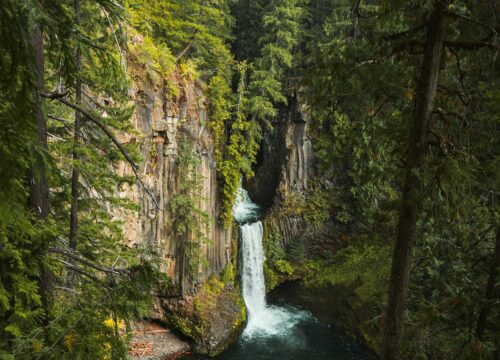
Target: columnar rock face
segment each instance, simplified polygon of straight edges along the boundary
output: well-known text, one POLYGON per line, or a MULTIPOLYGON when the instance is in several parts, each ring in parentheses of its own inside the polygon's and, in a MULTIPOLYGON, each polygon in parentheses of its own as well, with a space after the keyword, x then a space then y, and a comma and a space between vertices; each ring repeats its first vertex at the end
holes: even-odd
MULTIPOLYGON (((130 91, 131 98, 135 103, 135 112, 132 119, 136 134, 121 134, 120 140, 125 143, 138 143, 143 160, 139 172, 146 188, 137 183, 132 187, 123 189, 120 196, 136 201, 139 205, 139 212, 120 211, 116 214, 124 223, 124 234, 126 243, 130 246, 145 246, 157 250, 162 259, 162 265, 166 273, 188 293, 194 290, 193 283, 190 279, 187 259, 183 250, 187 241, 191 241, 192 234, 180 238, 174 233, 172 215, 169 211, 169 203, 174 195, 179 192, 181 182, 178 158, 180 141, 187 141, 199 161, 196 171, 201 178, 201 183, 199 208, 207 213, 210 219, 208 227, 200 226, 209 241, 201 244, 199 273, 196 277, 200 283, 213 273, 219 274, 230 260, 232 250, 231 229, 226 229, 218 223, 220 204, 220 194, 216 173, 216 166, 213 155, 212 137, 205 124, 207 119, 205 101, 200 89, 190 82, 179 81, 180 95, 168 98, 163 88, 153 86, 141 79, 142 73, 132 70, 134 83, 130 91)), ((129 165, 124 163, 118 173, 129 175, 133 174, 129 165)))
POLYGON ((309 181, 314 174, 314 166, 313 151, 308 129, 310 122, 305 112, 301 107, 297 98, 289 99, 289 105, 281 111, 273 125, 274 129, 266 133, 260 150, 255 177, 249 181, 245 185, 253 201, 265 206, 269 207, 283 199, 291 192, 303 192, 307 190, 309 181))
POLYGON ((323 241, 330 241, 330 228, 324 224, 318 225, 309 224, 299 215, 287 212, 282 206, 288 197, 305 197, 310 185, 310 181, 314 176, 314 161, 312 144, 309 132, 310 121, 298 98, 293 98, 288 101, 288 106, 280 111, 279 115, 273 124, 274 130, 265 135, 255 173, 255 177, 245 184, 252 199, 256 202, 270 208, 264 220, 264 225, 267 233, 278 231, 285 249, 293 242, 302 242, 308 252, 314 251, 323 241))
POLYGON ((296 99, 286 113, 285 121, 283 121, 282 130, 284 136, 285 156, 284 162, 282 166, 282 175, 280 179, 279 189, 279 193, 283 196, 290 192, 302 192, 307 191, 310 179, 314 176, 314 163, 312 143, 309 137, 309 129, 310 122, 306 115, 305 110, 300 108, 300 105, 296 99))
POLYGON ((326 249, 330 250, 340 248, 342 240, 338 237, 335 227, 330 218, 318 224, 308 223, 299 209, 292 208, 302 201, 302 207, 312 194, 311 181, 315 176, 315 166, 310 127, 311 121, 304 106, 298 98, 289 98, 287 107, 282 109, 273 124, 274 130, 265 134, 255 172, 255 177, 245 184, 252 199, 256 202, 270 208, 263 220, 265 234, 278 233, 283 249, 288 253, 291 247, 295 246, 299 243, 304 249, 305 255, 312 258, 323 253, 326 249))

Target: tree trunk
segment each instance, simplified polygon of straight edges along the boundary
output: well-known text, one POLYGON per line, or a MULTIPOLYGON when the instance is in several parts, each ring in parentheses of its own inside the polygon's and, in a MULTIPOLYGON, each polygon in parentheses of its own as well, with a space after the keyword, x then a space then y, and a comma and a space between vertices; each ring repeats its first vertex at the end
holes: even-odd
MULTIPOLYGON (((78 220, 78 208, 79 186, 79 171, 78 167, 79 153, 78 153, 81 141, 80 137, 81 125, 81 115, 79 111, 75 111, 74 138, 74 142, 72 155, 73 163, 71 183, 71 203, 70 218, 69 241, 69 247, 76 250, 77 242, 78 220)), ((81 70, 82 65, 81 62, 81 49, 77 43, 75 58, 76 64, 76 104, 81 107, 82 93, 81 70)), ((75 0, 74 4, 77 26, 80 22, 81 5, 80 0, 75 0)))
POLYGON ((446 32, 446 22, 443 15, 449 1, 437 0, 428 24, 424 54, 413 117, 409 135, 405 179, 399 215, 399 220, 393 257, 386 314, 384 341, 384 360, 399 360, 401 351, 405 310, 405 303, 409 280, 412 248, 415 241, 417 218, 423 195, 422 167, 424 163, 427 146, 428 129, 433 110, 441 63, 446 32))
MULTIPOLYGON (((49 186, 46 174, 46 166, 44 158, 48 151, 47 134, 47 123, 44 111, 43 101, 41 95, 45 88, 44 79, 44 50, 43 31, 40 23, 35 23, 33 29, 33 49, 36 73, 36 87, 33 94, 34 100, 34 108, 37 127, 37 136, 39 151, 35 156, 34 166, 32 166, 30 184, 30 207, 38 213, 40 220, 45 221, 50 214, 49 191, 49 186)), ((46 329, 49 322, 50 309, 52 305, 53 285, 53 278, 51 272, 43 262, 42 265, 39 281, 41 299, 43 308, 47 315, 44 320, 44 325, 46 329)), ((46 256, 42 252, 41 257, 46 256)))
POLYGON ((48 148, 47 143, 47 125, 43 107, 41 93, 44 89, 44 61, 43 34, 41 24, 34 24, 33 35, 33 47, 35 59, 36 75, 36 88, 34 92, 34 106, 37 125, 37 135, 38 145, 40 153, 37 153, 34 163, 31 170, 30 188, 30 205, 38 214, 41 219, 46 219, 50 213, 49 198, 49 188, 47 179, 44 159, 41 153, 46 153, 48 148))
POLYGON ((479 341, 483 339, 484 331, 486 327, 487 318, 490 310, 491 303, 495 298, 496 293, 495 289, 496 281, 498 273, 498 269, 500 266, 500 229, 497 227, 496 233, 495 248, 490 267, 488 280, 485 293, 486 304, 482 308, 480 311, 478 320, 476 328, 476 337, 479 341))

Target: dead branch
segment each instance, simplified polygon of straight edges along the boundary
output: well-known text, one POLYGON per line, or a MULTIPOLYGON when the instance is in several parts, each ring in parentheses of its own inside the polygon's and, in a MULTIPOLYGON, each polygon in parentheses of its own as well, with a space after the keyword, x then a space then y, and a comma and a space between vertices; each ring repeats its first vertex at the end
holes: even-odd
POLYGON ((401 37, 403 37, 407 35, 418 33, 427 26, 427 23, 424 23, 404 31, 398 33, 390 34, 382 36, 383 39, 388 40, 392 40, 397 39, 401 37))
POLYGON ((487 29, 491 31, 491 33, 498 33, 500 29, 497 29, 491 26, 476 19, 460 14, 450 11, 448 11, 448 15, 452 17, 457 19, 461 19, 475 24, 487 29))
POLYGON ((176 62, 180 60, 190 49, 193 45, 193 44, 191 41, 176 57, 176 62))
POLYGON ((53 253, 64 255, 78 262, 90 267, 94 269, 105 273, 114 274, 128 274, 129 271, 125 269, 121 269, 109 268, 98 265, 84 258, 79 255, 74 251, 50 247, 48 250, 53 253))
POLYGON ((50 100, 62 98, 68 95, 68 91, 67 91, 60 93, 61 92, 45 93, 41 93, 41 96, 44 98, 50 99, 50 100))
POLYGON ((108 290, 112 290, 110 288, 105 285, 101 283, 100 279, 93 275, 87 272, 81 268, 69 263, 66 261, 59 259, 58 260, 59 262, 63 264, 67 268, 86 277, 87 277, 96 283, 98 283, 104 287, 108 290))

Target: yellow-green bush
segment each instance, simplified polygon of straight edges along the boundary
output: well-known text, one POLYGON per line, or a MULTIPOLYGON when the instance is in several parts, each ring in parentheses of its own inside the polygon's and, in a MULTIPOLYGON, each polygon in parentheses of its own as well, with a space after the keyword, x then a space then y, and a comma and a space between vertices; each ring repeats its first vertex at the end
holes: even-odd
POLYGON ((279 259, 281 260, 277 260, 274 265, 277 271, 282 274, 291 275, 293 274, 294 270, 291 264, 287 261, 283 259, 279 259))
POLYGON ((386 294, 387 285, 390 269, 391 261, 390 250, 390 246, 352 246, 340 251, 333 257, 327 260, 317 260, 305 262, 304 266, 306 271, 305 281, 306 285, 314 287, 322 287, 330 285, 346 285, 355 287, 355 292, 364 300, 369 300, 376 297, 383 298, 386 294))

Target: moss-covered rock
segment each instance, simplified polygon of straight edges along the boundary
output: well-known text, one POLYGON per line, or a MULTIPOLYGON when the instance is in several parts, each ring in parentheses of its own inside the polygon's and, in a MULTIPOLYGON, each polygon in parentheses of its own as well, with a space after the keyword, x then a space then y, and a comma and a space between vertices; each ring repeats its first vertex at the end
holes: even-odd
POLYGON ((195 296, 179 299, 164 301, 162 305, 166 311, 166 318, 169 324, 194 341, 194 350, 199 353, 214 356, 222 352, 240 336, 246 320, 246 309, 240 293, 231 283, 226 283, 217 277, 213 276, 205 282, 195 296))
POLYGON ((263 244, 265 256, 266 260, 264 264, 264 273, 266 288, 267 292, 273 289, 277 286, 287 281, 295 280, 299 277, 301 265, 294 259, 287 259, 287 254, 280 231, 280 230, 271 224, 264 223, 263 244))

